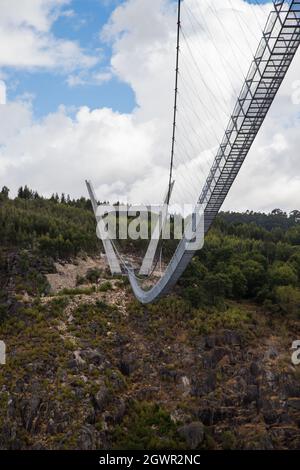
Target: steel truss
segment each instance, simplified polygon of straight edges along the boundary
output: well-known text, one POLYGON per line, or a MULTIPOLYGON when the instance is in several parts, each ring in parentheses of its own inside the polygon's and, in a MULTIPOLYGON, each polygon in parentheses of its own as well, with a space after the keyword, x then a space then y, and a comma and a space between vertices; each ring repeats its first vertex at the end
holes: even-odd
POLYGON ((205 222, 207 230, 218 213, 258 133, 287 72, 300 43, 300 1, 290 1, 288 10, 284 8, 288 3, 281 0, 274 2, 275 9, 270 14, 262 38, 238 99, 217 155, 198 201, 205 206, 205 222))

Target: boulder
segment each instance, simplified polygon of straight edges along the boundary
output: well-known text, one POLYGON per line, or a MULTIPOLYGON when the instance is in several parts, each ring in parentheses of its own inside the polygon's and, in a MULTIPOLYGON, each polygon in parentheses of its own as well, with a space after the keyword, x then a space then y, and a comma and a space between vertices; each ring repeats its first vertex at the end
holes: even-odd
POLYGON ((94 427, 90 425, 86 425, 84 426, 83 426, 79 434, 78 441, 78 448, 81 450, 96 450, 97 448, 97 433, 94 427))
POLYGON ((288 401, 288 405, 289 407, 298 411, 300 411, 300 399, 296 398, 290 398, 288 401))
POLYGON ((270 346, 265 353, 265 357, 264 355, 265 360, 273 360, 277 358, 279 354, 278 350, 273 346, 270 346))
POLYGON ((255 385, 249 385, 246 390, 243 400, 244 405, 246 405, 257 401, 259 397, 259 391, 257 386, 255 385))
POLYGON ((252 376, 256 377, 260 375, 262 370, 260 365, 259 363, 254 361, 250 365, 250 372, 252 376))
POLYGON ((94 396, 94 403, 96 408, 100 411, 104 411, 105 408, 109 401, 110 397, 110 393, 108 389, 104 384, 94 396))
POLYGON ((39 416, 39 412, 41 404, 41 400, 39 396, 33 395, 27 400, 22 400, 20 404, 20 409, 24 427, 29 432, 33 433, 36 429, 39 416))
POLYGON ((190 449, 195 449, 203 442, 204 438, 204 428, 203 424, 199 421, 198 421, 187 424, 183 426, 178 429, 178 434, 179 432, 180 436, 184 438, 187 444, 190 449))
POLYGON ((137 369, 138 365, 138 363, 135 355, 131 353, 127 355, 123 355, 119 365, 119 369, 124 376, 129 376, 137 369))

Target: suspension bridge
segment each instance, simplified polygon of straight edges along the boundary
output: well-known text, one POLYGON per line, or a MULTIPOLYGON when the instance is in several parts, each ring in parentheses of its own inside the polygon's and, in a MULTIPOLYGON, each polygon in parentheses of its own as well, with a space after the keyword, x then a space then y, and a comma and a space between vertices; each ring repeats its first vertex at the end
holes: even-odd
MULTIPOLYGON (((204 235, 208 232, 237 176, 257 136, 292 62, 300 44, 300 0, 274 0, 263 27, 261 27, 261 37, 247 73, 241 82, 240 90, 236 92, 237 99, 227 123, 223 129, 223 139, 216 135, 218 142, 218 148, 212 161, 202 188, 195 185, 198 192, 195 201, 195 207, 201 207, 204 215, 204 235)), ((197 157, 196 146, 211 147, 210 136, 213 130, 205 128, 207 119, 203 117, 201 126, 195 127, 195 120, 180 115, 180 84, 188 89, 189 94, 185 101, 188 105, 190 116, 199 116, 199 108, 211 113, 221 113, 216 99, 209 107, 195 85, 196 80, 189 74, 192 65, 200 81, 205 81, 192 49, 193 45, 189 40, 182 17, 182 11, 184 7, 186 22, 190 21, 189 31, 197 31, 197 27, 201 26, 194 14, 193 5, 186 0, 178 0, 175 88, 171 151, 168 180, 168 188, 165 202, 169 204, 175 187, 180 179, 174 178, 176 170, 176 158, 180 155, 192 154, 197 157), (185 77, 180 64, 183 45, 190 54, 185 77), (185 137, 180 146, 178 136, 181 132, 185 137), (196 110, 192 105, 197 99, 199 103, 196 110), (179 150, 176 152, 177 142, 179 150)), ((135 297, 143 304, 151 303, 170 292, 194 256, 196 251, 187 249, 187 241, 184 236, 179 242, 163 273, 150 288, 143 287, 141 280, 136 271, 120 252, 113 240, 107 239, 102 241, 112 273, 128 275, 135 297)), ((146 256, 154 259, 161 247, 152 239, 149 245, 146 256)), ((98 203, 91 182, 86 183, 96 216, 98 203)), ((232 83, 232 75, 226 58, 223 55, 220 59, 227 70, 228 83, 232 83)), ((223 26, 217 11, 209 7, 217 22, 223 26)), ((210 34, 212 46, 217 49, 212 33, 210 34)), ((229 43, 233 38, 228 31, 226 39, 229 43)), ((192 172, 189 160, 185 171, 192 172)), ((238 15, 235 20, 241 25, 243 20, 238 15)), ((258 18, 263 18, 264 9, 260 6, 262 13, 258 18)), ((257 18, 257 10, 252 9, 257 18)))

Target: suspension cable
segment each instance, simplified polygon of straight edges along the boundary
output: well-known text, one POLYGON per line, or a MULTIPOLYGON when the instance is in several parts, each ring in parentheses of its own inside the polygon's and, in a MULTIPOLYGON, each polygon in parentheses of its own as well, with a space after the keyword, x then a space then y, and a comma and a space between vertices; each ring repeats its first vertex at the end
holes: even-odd
POLYGON ((175 149, 176 127, 177 109, 178 87, 179 62, 180 41, 181 21, 181 0, 178 0, 178 10, 177 33, 177 37, 176 58, 175 81, 175 96, 174 103, 173 126, 172 140, 171 157, 170 166, 169 181, 167 201, 167 204, 169 204, 171 195, 172 177, 173 173, 174 153, 175 149))

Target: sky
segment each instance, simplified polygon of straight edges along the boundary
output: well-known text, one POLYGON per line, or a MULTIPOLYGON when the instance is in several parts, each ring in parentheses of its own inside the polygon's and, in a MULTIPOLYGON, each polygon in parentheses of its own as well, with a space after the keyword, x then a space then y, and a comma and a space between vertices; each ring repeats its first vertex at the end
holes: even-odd
MULTIPOLYGON (((166 189, 170 154, 172 113, 174 89, 174 58, 176 34, 176 2, 171 0, 30 0, 0 0, 0 186, 8 186, 14 196, 18 187, 26 184, 47 196, 57 192, 69 193, 73 198, 86 194, 84 179, 92 179, 100 200, 127 200, 137 202, 160 202, 166 189)), ((223 207, 229 210, 271 210, 278 207, 287 210, 300 209, 300 161, 299 157, 300 134, 300 53, 299 51, 267 119, 223 207)), ((213 67, 217 75, 211 79, 211 92, 216 96, 221 92, 218 103, 223 103, 228 113, 234 102, 234 90, 214 88, 214 80, 226 83, 226 77, 231 74, 231 81, 238 91, 242 73, 246 72, 260 35, 259 29, 264 23, 271 6, 269 1, 219 0, 184 0, 188 8, 200 8, 196 31, 192 35, 191 46, 200 52, 198 58, 205 81, 209 82, 213 67), (236 37, 228 36, 237 45, 231 71, 226 70, 226 61, 229 56, 228 46, 223 40, 220 26, 224 25, 236 37), (222 65, 218 56, 208 52, 213 40, 220 52, 225 58, 222 65), (219 12, 217 25, 211 7, 219 12), (242 34, 246 26, 248 34, 242 34), (249 59, 246 52, 249 44, 249 59)), ((208 142, 208 149, 199 149, 187 171, 194 174, 196 192, 199 186, 197 162, 206 151, 213 155, 217 142, 208 142)), ((223 121, 210 124, 222 132, 223 121)), ((199 93, 206 99, 204 86, 199 86, 199 93)))

